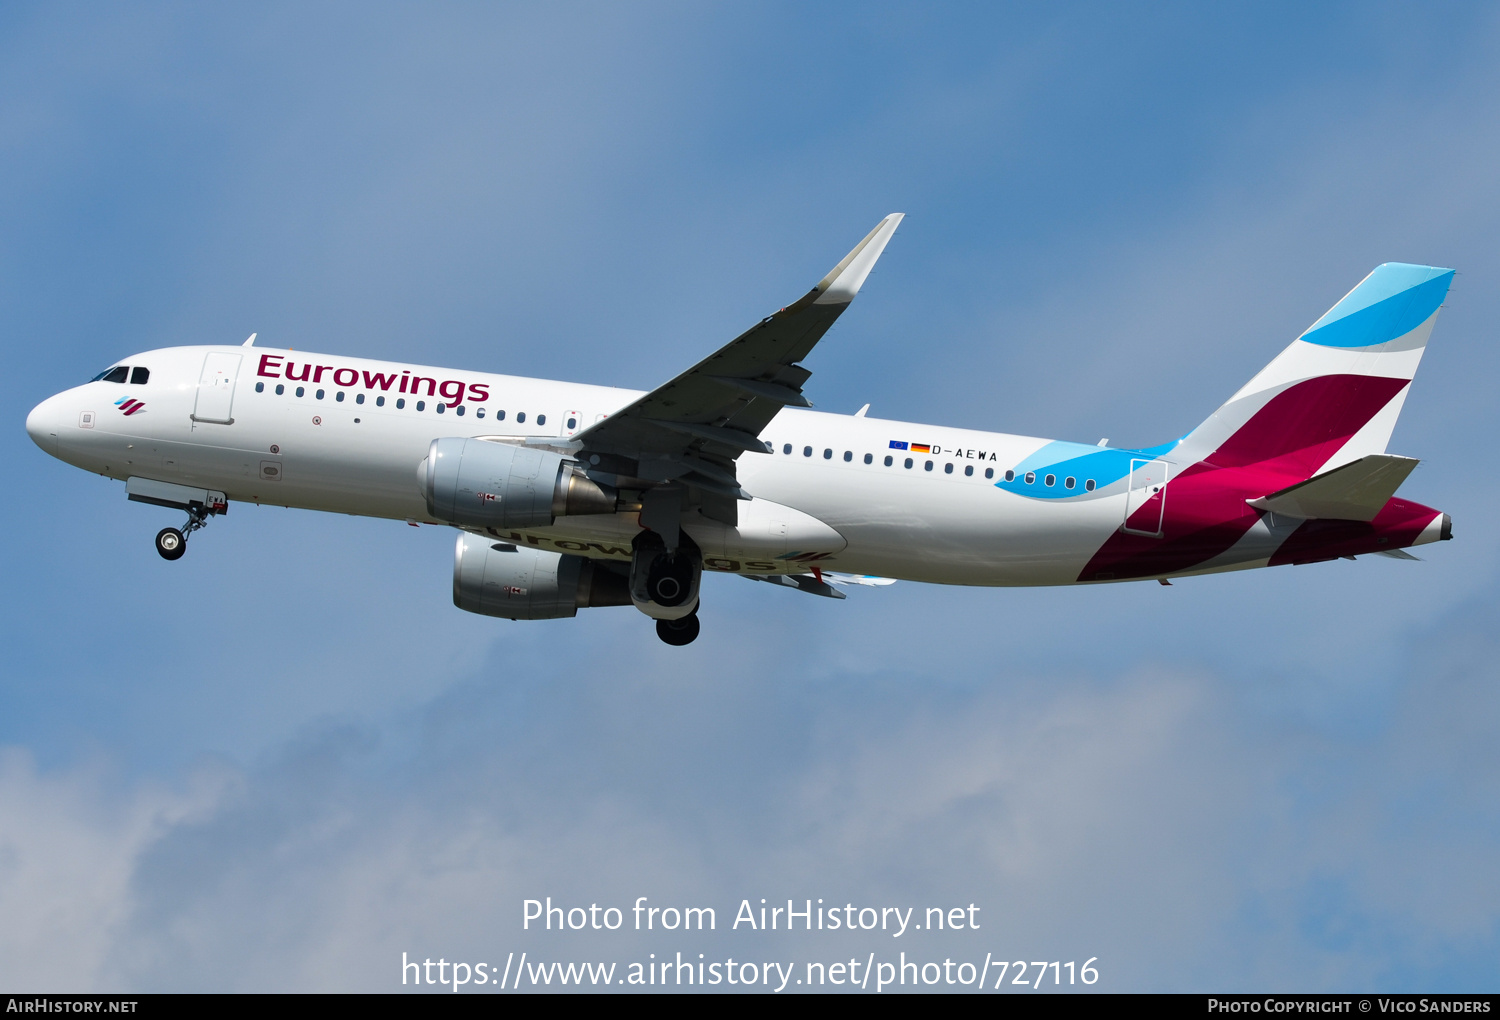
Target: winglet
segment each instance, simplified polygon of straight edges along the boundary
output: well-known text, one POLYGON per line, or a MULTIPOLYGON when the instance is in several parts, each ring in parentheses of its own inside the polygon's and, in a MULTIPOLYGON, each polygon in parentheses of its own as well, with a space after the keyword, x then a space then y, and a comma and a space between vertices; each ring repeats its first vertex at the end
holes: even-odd
POLYGON ((258 333, 252 333, 247 340, 243 342, 242 347, 248 347, 253 346, 258 333))
POLYGON ((817 304, 846 304, 854 299, 905 214, 893 213, 884 218, 815 288, 819 295, 813 301, 817 304))

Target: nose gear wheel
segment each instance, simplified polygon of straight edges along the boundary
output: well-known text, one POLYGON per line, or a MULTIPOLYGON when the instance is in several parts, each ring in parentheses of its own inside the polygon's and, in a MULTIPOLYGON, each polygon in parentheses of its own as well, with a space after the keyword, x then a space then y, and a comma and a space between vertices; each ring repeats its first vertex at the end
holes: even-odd
POLYGON ((187 539, 192 533, 205 527, 212 511, 200 503, 192 503, 188 509, 188 519, 183 528, 164 528, 156 535, 155 542, 156 550, 162 558, 171 561, 181 558, 186 552, 187 539))
POLYGON ((157 552, 165 559, 170 561, 180 558, 186 551, 186 538, 182 531, 171 527, 162 529, 156 536, 155 543, 157 552))

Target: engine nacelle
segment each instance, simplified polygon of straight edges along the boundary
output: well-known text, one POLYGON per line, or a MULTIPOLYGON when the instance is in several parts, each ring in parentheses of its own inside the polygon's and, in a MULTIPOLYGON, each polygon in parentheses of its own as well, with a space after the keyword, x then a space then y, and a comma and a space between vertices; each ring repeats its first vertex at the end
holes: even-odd
POLYGON ((420 490, 433 517, 453 524, 507 528, 548 526, 559 516, 614 513, 616 502, 615 490, 592 481, 575 464, 550 451, 467 438, 434 439, 417 471, 420 490))
POLYGON ((453 585, 453 603, 464 611, 516 620, 565 618, 576 616, 577 608, 628 605, 632 602, 625 575, 586 558, 501 543, 478 535, 461 533, 456 544, 453 585))
POLYGON ((643 531, 635 537, 629 581, 629 596, 632 603, 641 613, 658 620, 677 620, 692 615, 698 609, 702 567, 702 553, 691 538, 684 533, 679 536, 679 546, 675 552, 669 554, 661 537, 653 532, 643 531))

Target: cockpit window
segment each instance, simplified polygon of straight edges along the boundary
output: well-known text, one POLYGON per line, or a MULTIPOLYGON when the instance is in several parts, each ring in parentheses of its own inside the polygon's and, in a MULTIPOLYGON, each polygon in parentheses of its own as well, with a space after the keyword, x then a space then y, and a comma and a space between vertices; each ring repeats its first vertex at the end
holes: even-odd
POLYGON ((131 385, 144 385, 148 383, 150 372, 148 368, 139 366, 132 369, 130 381, 131 385))
POLYGON ((130 369, 126 366, 117 366, 106 370, 95 376, 92 381, 103 381, 111 383, 125 383, 130 369))

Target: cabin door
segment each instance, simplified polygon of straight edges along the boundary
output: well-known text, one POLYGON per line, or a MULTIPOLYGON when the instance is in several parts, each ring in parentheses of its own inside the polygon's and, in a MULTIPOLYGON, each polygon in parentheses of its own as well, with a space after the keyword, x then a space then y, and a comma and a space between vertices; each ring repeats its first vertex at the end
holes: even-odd
POLYGON ((236 380, 242 357, 238 353, 211 352, 206 356, 202 370, 192 420, 198 422, 232 424, 232 404, 236 380))
POLYGON ((1132 459, 1123 530, 1127 533, 1161 538, 1169 466, 1164 461, 1132 459))

